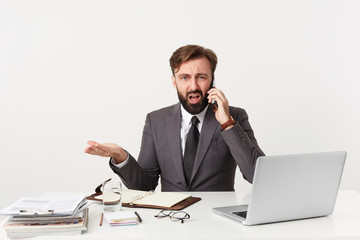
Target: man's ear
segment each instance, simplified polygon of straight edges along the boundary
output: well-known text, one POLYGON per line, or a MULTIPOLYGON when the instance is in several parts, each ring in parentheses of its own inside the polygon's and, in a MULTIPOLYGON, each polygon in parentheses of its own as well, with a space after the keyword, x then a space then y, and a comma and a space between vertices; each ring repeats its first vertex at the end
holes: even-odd
POLYGON ((176 82, 175 77, 176 76, 172 75, 171 74, 172 78, 173 87, 176 89, 176 82))

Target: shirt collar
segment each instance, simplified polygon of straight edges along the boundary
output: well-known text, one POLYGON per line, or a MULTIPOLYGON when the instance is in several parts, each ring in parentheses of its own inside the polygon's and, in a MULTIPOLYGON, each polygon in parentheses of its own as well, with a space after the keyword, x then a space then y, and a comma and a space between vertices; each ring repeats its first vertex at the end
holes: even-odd
POLYGON ((207 105, 205 109, 201 112, 197 114, 193 115, 188 112, 184 109, 182 105, 181 106, 181 110, 182 122, 187 125, 189 125, 191 124, 191 120, 193 116, 197 116, 199 120, 201 125, 202 125, 203 122, 209 105, 207 105))

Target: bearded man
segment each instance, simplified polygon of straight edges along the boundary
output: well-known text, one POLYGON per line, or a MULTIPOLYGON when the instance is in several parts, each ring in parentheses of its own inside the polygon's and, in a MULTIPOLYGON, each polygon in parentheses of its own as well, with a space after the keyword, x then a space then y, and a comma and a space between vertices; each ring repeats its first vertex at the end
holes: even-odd
POLYGON ((248 182, 252 183, 257 157, 265 155, 258 145, 245 110, 237 107, 230 106, 227 99, 221 90, 213 87, 215 70, 217 63, 217 56, 212 50, 196 45, 186 45, 176 50, 169 59, 172 72, 172 83, 178 94, 179 102, 173 105, 152 112, 147 115, 143 133, 140 152, 137 160, 121 147, 113 143, 100 144, 94 141, 88 141, 89 146, 85 148, 86 153, 110 158, 109 164, 112 169, 121 179, 127 188, 147 191, 155 189, 161 177, 161 191, 234 191, 234 183, 236 166, 238 166, 243 176, 248 182))

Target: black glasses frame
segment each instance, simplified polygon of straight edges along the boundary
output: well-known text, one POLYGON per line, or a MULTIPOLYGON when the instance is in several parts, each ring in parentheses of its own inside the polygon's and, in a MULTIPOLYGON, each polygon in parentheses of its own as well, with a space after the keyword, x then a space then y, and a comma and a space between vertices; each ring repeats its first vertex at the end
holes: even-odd
POLYGON ((183 224, 185 219, 190 219, 190 215, 184 211, 177 211, 169 210, 163 209, 165 210, 161 210, 158 214, 153 217, 155 217, 159 219, 166 218, 164 217, 168 217, 173 221, 181 221, 183 224))

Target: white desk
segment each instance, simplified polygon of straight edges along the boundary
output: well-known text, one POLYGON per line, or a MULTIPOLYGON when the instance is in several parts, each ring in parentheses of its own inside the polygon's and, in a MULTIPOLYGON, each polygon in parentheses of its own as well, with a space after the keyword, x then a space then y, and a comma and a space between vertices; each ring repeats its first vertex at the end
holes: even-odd
MULTIPOLYGON (((103 239, 158 239, 228 239, 313 239, 360 239, 360 194, 354 191, 340 191, 338 195, 335 211, 331 216, 295 221, 253 226, 245 226, 233 221, 217 215, 212 212, 212 208, 214 207, 247 203, 249 200, 249 196, 242 196, 241 193, 231 192, 194 192, 192 196, 197 196, 202 198, 202 200, 185 209, 192 217, 184 223, 174 222, 167 218, 162 219, 158 219, 153 216, 160 210, 135 208, 143 219, 143 223, 133 226, 129 226, 109 227, 105 221, 101 228, 99 224, 102 206, 98 203, 91 204, 88 230, 85 234, 78 236, 50 236, 31 238, 32 239, 103 239)), ((6 233, 1 226, 0 235, 0 239, 6 239, 6 233)), ((65 196, 61 193, 49 193, 45 196, 65 196)), ((123 208, 124 211, 135 211, 131 208, 123 208)))

